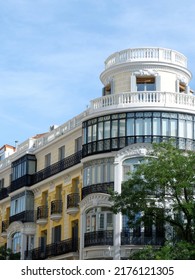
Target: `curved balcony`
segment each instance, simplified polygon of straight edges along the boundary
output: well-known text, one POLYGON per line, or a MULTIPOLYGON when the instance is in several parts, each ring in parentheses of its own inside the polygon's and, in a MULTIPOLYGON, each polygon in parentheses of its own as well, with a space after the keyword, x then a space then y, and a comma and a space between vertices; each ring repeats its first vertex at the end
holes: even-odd
POLYGON ((195 96, 191 94, 171 92, 160 92, 156 91, 150 92, 149 91, 143 92, 128 92, 100 97, 91 101, 89 111, 89 115, 90 115, 102 112, 106 110, 113 110, 121 111, 129 109, 140 109, 138 108, 147 109, 152 109, 153 106, 156 110, 161 108, 164 110, 168 109, 179 110, 186 112, 193 112, 194 114, 195 108, 195 96))
POLYGON ((96 184, 88 186, 82 188, 82 199, 83 199, 88 195, 94 193, 104 193, 109 194, 110 192, 110 190, 114 190, 114 182, 105 182, 107 183, 96 184))
POLYGON ((51 217, 50 215, 51 220, 55 221, 60 219, 62 218, 62 214, 63 204, 62 200, 55 200, 51 202, 51 217))
POLYGON ((48 207, 45 205, 41 206, 40 205, 37 209, 37 218, 36 223, 40 225, 45 225, 47 223, 48 217, 48 207))
POLYGON ((150 47, 146 48, 136 48, 123 50, 119 52, 116 52, 108 57, 105 62, 105 68, 107 69, 118 64, 129 62, 150 61, 155 62, 155 61, 159 63, 159 62, 170 63, 178 65, 185 67, 187 67, 187 58, 182 54, 174 50, 163 48, 151 47, 153 48, 150 47))
POLYGON ((68 195, 67 196, 67 214, 72 215, 76 215, 74 214, 78 213, 79 209, 79 204, 80 198, 79 193, 73 193, 68 195))
POLYGON ((94 246, 104 245, 108 245, 112 246, 113 244, 113 231, 111 230, 101 230, 97 231, 89 232, 85 233, 84 238, 84 245, 85 247, 94 246))

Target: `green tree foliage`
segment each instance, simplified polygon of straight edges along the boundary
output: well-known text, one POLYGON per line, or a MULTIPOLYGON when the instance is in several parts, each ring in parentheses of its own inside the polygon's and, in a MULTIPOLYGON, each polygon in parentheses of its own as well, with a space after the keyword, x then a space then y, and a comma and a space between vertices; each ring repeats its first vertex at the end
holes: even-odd
POLYGON ((132 260, 195 260, 195 245, 184 241, 180 241, 173 245, 172 243, 168 243, 158 249, 152 246, 147 246, 142 249, 136 251, 131 253, 130 258, 132 260))
POLYGON ((145 223, 148 221, 155 223, 155 221, 161 222, 167 226, 172 227, 174 234, 170 238, 173 242, 173 238, 175 238, 174 242, 180 240, 188 243, 195 244, 195 160, 195 153, 191 151, 183 151, 174 147, 173 143, 168 143, 154 144, 151 152, 146 157, 144 162, 138 166, 137 170, 131 174, 129 180, 122 184, 122 190, 120 194, 115 192, 111 193, 111 200, 113 201, 113 205, 112 209, 114 213, 121 212, 129 217, 130 227, 142 221, 145 223), (136 214, 142 212, 139 218, 135 219, 136 214))
POLYGON ((20 258, 20 253, 13 253, 11 249, 7 249, 5 246, 1 246, 0 249, 0 260, 19 260, 20 258))

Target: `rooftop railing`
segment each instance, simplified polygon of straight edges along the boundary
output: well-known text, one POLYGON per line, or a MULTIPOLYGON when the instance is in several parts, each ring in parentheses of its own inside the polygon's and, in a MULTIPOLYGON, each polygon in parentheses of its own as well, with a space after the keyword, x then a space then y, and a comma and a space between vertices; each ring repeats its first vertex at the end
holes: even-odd
POLYGON ((157 48, 153 47, 155 48, 136 48, 123 50, 119 52, 117 52, 108 57, 105 62, 105 69, 107 69, 118 64, 127 62, 144 61, 149 61, 164 62, 171 63, 185 67, 187 67, 187 58, 182 54, 174 50, 162 48, 157 48))

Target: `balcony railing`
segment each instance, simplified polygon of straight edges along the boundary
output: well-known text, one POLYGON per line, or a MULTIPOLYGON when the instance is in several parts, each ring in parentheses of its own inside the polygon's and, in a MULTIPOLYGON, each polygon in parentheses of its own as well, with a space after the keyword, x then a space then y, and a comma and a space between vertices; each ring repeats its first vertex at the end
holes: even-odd
POLYGON ((44 205, 37 207, 37 220, 40 219, 47 219, 48 217, 48 206, 44 205))
POLYGON ((76 239, 67 239, 56 243, 54 243, 47 245, 43 250, 41 247, 33 249, 33 250, 25 252, 25 257, 26 259, 39 260, 45 259, 57 256, 64 254, 76 252, 78 251, 78 240, 76 239))
POLYGON ((7 191, 10 193, 19 189, 26 186, 30 186, 35 184, 48 178, 56 174, 73 166, 81 162, 82 156, 82 151, 79 151, 68 157, 53 164, 48 167, 37 172, 32 175, 25 175, 11 182, 11 185, 7 188, 0 190, 0 200, 8 196, 7 191))
POLYGON ((84 246, 87 247, 91 246, 106 245, 113 245, 113 231, 111 230, 100 230, 98 231, 97 231, 85 233, 84 240, 84 246))
POLYGON ((104 193, 109 194, 110 190, 113 190, 114 188, 114 182, 105 182, 107 183, 96 184, 88 186, 82 188, 82 199, 86 197, 88 195, 94 193, 104 193))
POLYGON ((51 202, 51 215, 56 214, 61 214, 62 212, 63 204, 62 200, 55 200, 51 202))
POLYGON ((121 232, 121 245, 163 245, 165 241, 165 238, 163 237, 153 236, 145 237, 147 236, 142 236, 136 237, 138 236, 133 236, 133 233, 125 231, 121 232))
POLYGON ((74 193, 67 195, 67 209, 75 207, 79 207, 78 206, 80 199, 79 193, 74 193))
POLYGON ((24 223, 29 222, 35 222, 36 218, 35 211, 33 210, 27 210, 22 212, 21 212, 17 214, 10 216, 9 221, 10 225, 12 222, 19 221, 20 221, 24 223))
POLYGON ((56 174, 73 166, 79 163, 80 163, 82 156, 82 151, 80 151, 64 159, 59 161, 40 171, 36 172, 33 176, 32 184, 35 184, 56 174))
POLYGON ((183 109, 191 111, 195 109, 195 96, 191 94, 172 92, 161 92, 157 91, 149 92, 150 91, 143 92, 137 91, 139 92, 127 92, 105 96, 92 100, 90 106, 89 111, 90 115, 96 112, 104 111, 107 109, 118 109, 116 110, 131 108, 142 107, 140 108, 147 107, 151 107, 151 106, 167 108, 183 109))
POLYGON ((8 192, 10 193, 19 189, 25 186, 30 186, 32 185, 32 181, 33 175, 29 175, 27 174, 11 182, 11 184, 8 188, 8 192))

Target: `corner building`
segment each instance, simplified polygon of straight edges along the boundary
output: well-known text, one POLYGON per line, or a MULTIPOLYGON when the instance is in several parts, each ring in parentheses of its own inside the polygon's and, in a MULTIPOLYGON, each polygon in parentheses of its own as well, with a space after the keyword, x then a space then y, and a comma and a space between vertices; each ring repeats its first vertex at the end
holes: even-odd
POLYGON ((151 143, 158 143, 172 138, 176 140, 178 148, 194 150, 195 130, 195 97, 189 85, 192 76, 187 67, 187 60, 185 56, 177 51, 163 48, 136 48, 114 53, 105 60, 105 68, 100 77, 103 84, 102 96, 92 101, 88 109, 59 127, 52 126, 48 133, 30 138, 13 149, 13 153, 0 161, 0 212, 1 232, 0 245, 5 244, 15 252, 20 252, 21 259, 127 259, 131 251, 148 244, 159 245, 163 244, 168 231, 158 221, 150 226, 140 225, 133 229, 128 227, 128 218, 119 214, 115 215, 110 211, 109 189, 121 192, 121 183, 128 179, 127 174, 129 170, 134 170, 151 148, 151 143))

